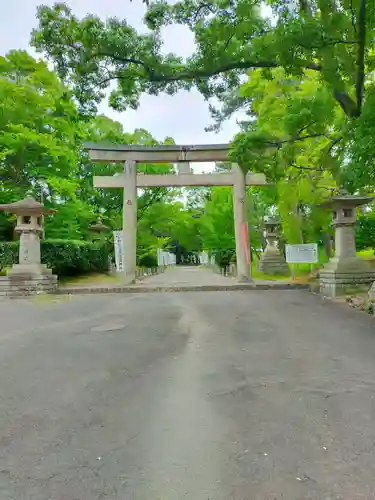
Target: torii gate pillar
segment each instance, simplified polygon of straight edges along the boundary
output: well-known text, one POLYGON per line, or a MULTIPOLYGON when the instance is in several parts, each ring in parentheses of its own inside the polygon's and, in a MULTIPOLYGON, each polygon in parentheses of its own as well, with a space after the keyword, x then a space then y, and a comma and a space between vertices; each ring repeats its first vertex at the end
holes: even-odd
POLYGON ((237 273, 237 279, 240 283, 252 280, 250 263, 248 261, 247 252, 250 256, 250 250, 247 235, 247 231, 244 232, 244 228, 247 227, 246 198, 246 177, 244 173, 237 164, 232 164, 233 174, 235 179, 232 187, 234 224, 235 232, 236 255, 237 273))
POLYGON ((130 160, 126 160, 124 166, 124 175, 125 179, 123 193, 123 219, 122 223, 123 247, 124 251, 123 260, 123 275, 121 281, 125 284, 135 283, 136 277, 136 249, 137 227, 137 171, 136 173, 137 166, 136 161, 130 160))

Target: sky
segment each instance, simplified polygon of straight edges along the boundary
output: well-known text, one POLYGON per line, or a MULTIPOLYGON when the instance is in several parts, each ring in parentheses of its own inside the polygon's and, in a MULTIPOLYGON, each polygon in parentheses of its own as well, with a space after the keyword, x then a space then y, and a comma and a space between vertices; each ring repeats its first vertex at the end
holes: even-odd
MULTIPOLYGON (((225 143, 231 141, 238 129, 235 118, 226 122, 219 133, 205 132, 204 128, 211 123, 208 105, 197 91, 180 91, 176 96, 143 96, 138 110, 119 113, 112 110, 103 102, 100 112, 122 123, 125 131, 130 132, 137 128, 143 128, 147 130, 158 140, 163 140, 168 136, 173 137, 177 144, 198 144, 225 143)), ((31 30, 36 26, 36 9, 39 4, 53 5, 55 0, 0 0, 0 54, 4 54, 13 49, 27 49, 35 55, 29 46, 29 42, 31 30)), ((145 30, 142 20, 145 10, 145 5, 140 0, 68 0, 66 2, 76 15, 80 17, 89 13, 97 15, 103 19, 110 17, 126 18, 131 25, 140 30, 145 30)), ((194 44, 192 35, 187 28, 180 26, 169 26, 164 31, 164 50, 184 56, 190 55, 194 49, 194 44)), ((212 170, 213 164, 192 164, 195 172, 212 170)))

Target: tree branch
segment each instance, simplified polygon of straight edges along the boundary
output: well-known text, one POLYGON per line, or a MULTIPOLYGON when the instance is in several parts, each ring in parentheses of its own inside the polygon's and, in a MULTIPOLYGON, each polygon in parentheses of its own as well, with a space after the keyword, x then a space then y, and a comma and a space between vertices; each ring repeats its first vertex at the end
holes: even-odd
POLYGON ((236 27, 235 25, 232 33, 228 39, 224 47, 224 51, 228 48, 229 44, 235 35, 235 27, 236 27))
POLYGON ((338 102, 343 110, 345 114, 351 117, 357 117, 360 115, 360 111, 358 108, 357 104, 348 94, 341 92, 337 90, 334 90, 334 96, 335 98, 338 102))
POLYGON ((202 3, 197 9, 194 15, 194 23, 195 23, 197 19, 200 14, 201 11, 205 8, 207 8, 210 12, 214 14, 215 12, 212 5, 211 5, 207 3, 202 3))
POLYGON ((365 53, 366 31, 366 0, 361 0, 360 5, 359 11, 358 26, 358 54, 357 61, 358 71, 356 87, 356 94, 358 115, 361 113, 363 98, 365 75, 365 53))
POLYGON ((357 31, 355 19, 355 12, 353 6, 353 0, 351 0, 350 3, 350 7, 352 15, 351 18, 351 22, 355 33, 357 33, 357 31))
POLYGON ((319 44, 309 44, 309 45, 299 42, 298 45, 306 49, 318 49, 335 45, 354 45, 360 43, 356 40, 343 40, 340 39, 336 40, 324 40, 319 44))
MULTIPOLYGON (((279 62, 275 61, 238 60, 225 63, 214 68, 206 68, 177 72, 174 74, 168 74, 170 67, 166 67, 167 73, 162 73, 163 67, 158 73, 144 62, 135 58, 127 58, 106 53, 97 53, 92 55, 87 61, 89 62, 91 58, 98 57, 106 57, 120 63, 126 64, 130 63, 144 67, 145 73, 144 77, 151 83, 165 82, 166 83, 179 81, 183 80, 190 81, 205 79, 235 70, 249 70, 253 68, 275 68, 280 67, 279 62)), ((333 95, 340 105, 346 115, 353 117, 358 117, 361 111, 358 107, 357 103, 347 94, 336 90, 333 95)), ((302 68, 320 72, 323 68, 319 63, 313 62, 300 65, 302 68)), ((101 85, 115 79, 127 79, 126 75, 123 76, 117 73, 101 81, 101 85)), ((362 103, 364 78, 364 65, 361 73, 362 79, 358 81, 358 85, 361 89, 361 101, 362 103)), ((364 56, 364 46, 363 48, 363 58, 364 56)), ((367 0, 361 0, 363 3, 367 0)))
MULTIPOLYGON (((276 61, 255 61, 245 60, 243 61, 235 61, 224 64, 215 68, 207 69, 199 69, 177 73, 173 75, 159 74, 154 74, 150 75, 150 82, 171 82, 181 80, 197 80, 206 78, 237 69, 249 70, 253 68, 276 68, 281 65, 276 61)), ((306 69, 309 69, 317 71, 321 71, 321 66, 316 63, 309 63, 302 66, 306 69)))
POLYGON ((324 171, 324 168, 318 167, 311 167, 299 166, 295 164, 291 164, 290 166, 299 170, 303 170, 310 171, 320 172, 324 171))
POLYGON ((163 197, 165 193, 165 188, 154 188, 152 193, 148 200, 141 206, 139 206, 138 211, 138 215, 137 219, 138 221, 143 217, 147 210, 151 205, 160 201, 163 197))
POLYGON ((317 134, 312 134, 304 136, 296 137, 292 139, 283 140, 277 141, 265 141, 265 144, 268 145, 276 147, 280 147, 284 144, 293 144, 291 143, 302 141, 313 138, 323 137, 330 138, 324 133, 315 133, 317 134))

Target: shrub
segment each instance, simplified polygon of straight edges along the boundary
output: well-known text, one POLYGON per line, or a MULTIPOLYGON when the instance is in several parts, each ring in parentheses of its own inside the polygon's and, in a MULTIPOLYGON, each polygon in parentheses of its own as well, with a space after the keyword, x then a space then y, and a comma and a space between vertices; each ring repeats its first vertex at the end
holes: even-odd
POLYGON ((140 267, 149 268, 156 267, 158 266, 158 262, 157 257, 155 254, 151 253, 147 253, 139 256, 138 261, 138 266, 140 267))
POLYGON ((233 258, 235 262, 235 250, 233 249, 226 249, 224 250, 220 250, 216 252, 215 257, 215 263, 221 268, 223 268, 228 267, 233 260, 233 258))
POLYGON ((356 237, 356 242, 357 250, 361 250, 369 248, 375 248, 375 212, 368 212, 370 213, 363 214, 359 217, 357 222, 356 237))
MULTIPOLYGON (((61 277, 66 276, 70 276, 92 272, 105 272, 108 270, 109 248, 106 243, 95 243, 84 241, 56 240, 46 240, 41 242, 41 258, 42 262, 52 269, 54 273, 61 277)), ((0 268, 9 267, 14 263, 18 262, 19 241, 0 243, 0 268)))

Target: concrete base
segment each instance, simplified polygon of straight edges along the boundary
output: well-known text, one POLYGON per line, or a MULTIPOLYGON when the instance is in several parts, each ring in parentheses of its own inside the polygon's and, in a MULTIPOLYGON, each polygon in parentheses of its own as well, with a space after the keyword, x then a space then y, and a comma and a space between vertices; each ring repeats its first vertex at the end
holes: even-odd
POLYGON ((369 301, 372 305, 372 309, 374 316, 375 314, 375 280, 368 292, 368 297, 369 301))
POLYGON ((51 276, 52 274, 52 270, 48 268, 45 264, 14 264, 7 274, 9 276, 21 275, 34 276, 38 277, 39 276, 46 276, 44 275, 51 276))
POLYGON ((375 272, 371 267, 369 262, 359 257, 353 257, 339 260, 334 258, 319 272, 320 293, 327 297, 333 298, 339 296, 367 292, 370 286, 375 280, 375 272))
POLYGON ((123 285, 130 285, 135 283, 136 281, 136 280, 133 274, 129 274, 124 272, 117 272, 116 275, 119 279, 123 285))
POLYGON ((131 285, 135 284, 137 280, 141 280, 146 277, 165 272, 166 266, 159 266, 154 268, 141 268, 136 270, 135 274, 135 278, 131 275, 127 274, 124 272, 117 272, 116 275, 119 279, 123 285, 131 285))
POLYGON ((241 276, 237 275, 236 278, 236 282, 240 284, 251 283, 254 281, 249 277, 247 276, 241 276))
POLYGON ((58 283, 56 275, 49 274, 47 275, 34 275, 17 273, 4 277, 0 277, 0 296, 18 297, 52 293, 56 292, 58 283))
POLYGON ((239 283, 251 283, 254 281, 247 275, 239 275, 237 269, 237 265, 234 263, 230 263, 228 267, 226 268, 220 268, 216 265, 210 267, 219 274, 224 275, 222 276, 227 276, 236 278, 236 282, 239 283))
POLYGON ((270 275, 278 275, 287 276, 290 274, 288 265, 285 260, 282 254, 278 251, 274 251, 272 252, 266 252, 262 255, 257 267, 259 272, 270 275))

